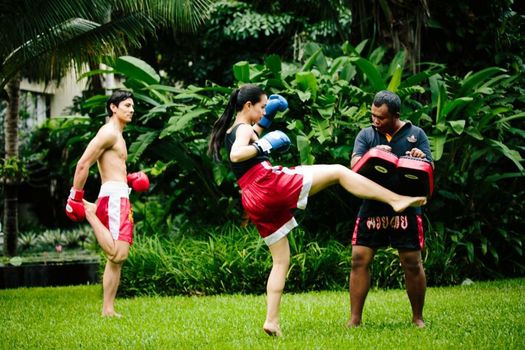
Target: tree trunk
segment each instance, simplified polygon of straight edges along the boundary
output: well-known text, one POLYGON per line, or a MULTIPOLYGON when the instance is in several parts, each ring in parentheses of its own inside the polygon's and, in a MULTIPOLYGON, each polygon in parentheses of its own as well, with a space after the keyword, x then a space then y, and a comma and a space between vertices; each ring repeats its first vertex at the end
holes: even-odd
POLYGON ((428 0, 374 0, 372 1, 362 0, 352 2, 352 11, 356 14, 355 18, 360 18, 358 25, 360 30, 361 40, 366 39, 372 39, 372 48, 375 48, 375 42, 388 48, 392 48, 395 53, 402 49, 405 50, 407 63, 413 73, 418 73, 421 54, 421 32, 424 27, 427 20, 430 16, 428 4, 428 0))
MULTIPOLYGON (((15 256, 17 248, 18 220, 18 183, 17 179, 4 178, 4 254, 8 256, 15 256)), ((18 135, 19 113, 20 83, 21 78, 17 74, 7 85, 7 92, 9 97, 9 101, 4 123, 5 139, 5 156, 6 160, 10 158, 18 158, 18 150, 19 146, 18 135)))
MULTIPOLYGON (((105 94, 105 89, 103 88, 102 79, 102 75, 94 75, 90 77, 91 81, 91 90, 92 95, 90 93, 90 96, 92 96, 100 94, 103 95, 105 94)), ((89 65, 91 71, 100 69, 101 68, 99 64, 99 63, 94 60, 90 60, 89 65)))

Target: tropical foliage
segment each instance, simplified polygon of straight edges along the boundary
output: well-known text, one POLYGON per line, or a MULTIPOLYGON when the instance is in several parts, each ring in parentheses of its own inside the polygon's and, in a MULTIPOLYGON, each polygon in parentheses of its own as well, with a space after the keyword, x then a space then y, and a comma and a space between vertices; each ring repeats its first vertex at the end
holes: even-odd
POLYGON ((28 76, 48 81, 62 78, 69 68, 75 67, 82 72, 84 63, 97 62, 102 55, 125 53, 129 45, 138 46, 147 32, 154 32, 155 28, 171 25, 178 29, 188 30, 195 27, 202 20, 208 1, 204 0, 184 1, 83 1, 76 1, 74 6, 68 1, 32 1, 25 0, 16 2, 10 1, 0 1, 1 14, 0 23, 3 29, 0 34, 0 39, 3 44, 0 50, 0 87, 4 87, 11 78, 21 71, 28 76))
MULTIPOLYGON (((280 93, 288 99, 290 108, 275 120, 274 127, 285 130, 293 140, 294 149, 274 161, 287 165, 321 163, 348 163, 355 136, 360 128, 369 124, 368 110, 374 93, 382 88, 396 91, 403 99, 402 117, 422 126, 429 135, 436 164, 436 192, 427 208, 429 253, 426 259, 430 280, 440 283, 454 283, 464 276, 489 277, 523 274, 523 232, 519 225, 524 201, 522 152, 523 148, 523 76, 492 67, 460 77, 448 74, 444 65, 430 63, 421 66, 418 74, 404 71, 405 54, 402 50, 389 60, 386 48, 364 49, 369 44, 365 41, 357 45, 344 44, 333 58, 317 44, 305 45, 305 61, 286 65, 275 55, 267 56, 263 65, 243 61, 236 63, 232 70, 237 84, 252 82, 259 84, 269 93, 280 93)), ((231 88, 212 84, 179 88, 163 84, 158 74, 144 62, 128 56, 107 62, 113 72, 127 76, 126 86, 134 91, 137 102, 137 119, 127 130, 130 169, 145 168, 152 177, 154 186, 149 198, 138 199, 136 214, 138 231, 172 236, 197 234, 203 225, 218 225, 230 220, 239 223, 243 220, 238 192, 231 173, 225 164, 214 164, 206 154, 207 138, 212 124, 222 112, 231 88)), ((307 212, 299 217, 307 235, 321 241, 332 237, 348 245, 358 202, 337 187, 311 199, 307 212)), ((55 126, 46 131, 62 137, 60 149, 69 143, 63 166, 69 165, 65 177, 72 173, 72 165, 82 150, 76 143, 92 134, 100 125, 105 96, 94 96, 78 106, 99 124, 84 119, 54 120, 55 126)), ((37 143, 49 141, 42 136, 34 145, 36 149, 47 149, 37 143)), ((52 163, 47 154, 41 153, 41 161, 52 163)), ((389 271, 400 270, 395 263, 389 271)), ((52 142, 47 144, 50 150, 56 147, 52 142)), ((395 277, 388 285, 399 283, 395 277)))
MULTIPOLYGON (((5 1, 0 1, 0 39, 3 43, 0 49, 0 88, 2 99, 8 100, 8 106, 5 118, 5 159, 18 159, 18 136, 20 83, 23 76, 31 79, 48 83, 52 80, 59 82, 64 75, 74 67, 79 73, 87 67, 96 68, 103 57, 124 54, 129 46, 138 46, 147 33, 154 33, 156 28, 170 26, 177 30, 193 28, 206 16, 208 0, 178 1, 147 0, 143 1, 76 1, 74 7, 70 1, 5 1), (7 94, 2 92, 5 86, 7 94)), ((6 240, 4 250, 7 255, 14 255, 16 251, 18 224, 18 184, 4 182, 4 209, 6 240)), ((101 79, 93 80, 92 89, 100 93, 102 89, 101 79)))
POLYGON ((502 0, 476 2, 468 1, 402 0, 398 1, 366 0, 342 1, 280 0, 254 1, 223 0, 214 2, 210 12, 210 18, 197 33, 173 36, 170 30, 157 32, 158 40, 149 40, 137 51, 132 51, 133 55, 143 58, 158 71, 166 72, 164 77, 172 83, 179 82, 204 84, 208 81, 230 86, 232 82, 231 66, 236 62, 244 60, 254 63, 263 63, 263 57, 276 53, 285 61, 296 61, 304 57, 304 44, 310 41, 322 42, 326 52, 334 53, 343 41, 358 42, 367 39, 373 44, 368 46, 363 54, 367 56, 379 45, 389 49, 389 57, 402 50, 406 51, 407 71, 418 72, 420 62, 438 62, 446 64, 449 73, 462 75, 471 70, 480 70, 486 67, 496 65, 514 72, 524 72, 523 47, 524 6, 520 1, 502 0))
MULTIPOLYGON (((222 227, 199 232, 199 236, 186 236, 182 235, 166 237, 158 235, 150 236, 139 233, 136 245, 132 250, 122 273, 122 282, 118 292, 128 296, 147 295, 208 295, 224 293, 264 293, 267 279, 272 263, 271 256, 263 240, 258 239, 258 234, 254 227, 243 228, 230 224, 222 227)), ((299 292, 314 290, 341 290, 347 287, 350 268, 351 248, 335 240, 314 240, 301 229, 296 229, 289 237, 291 253, 291 262, 286 285, 286 291, 299 292)), ((403 283, 403 274, 394 249, 378 253, 372 267, 374 274, 373 285, 384 287, 400 287, 403 283)), ((430 285, 435 283, 431 278, 430 285)))
MULTIPOLYGON (((152 234, 148 231, 137 231, 137 239, 123 270, 119 293, 129 296, 146 295, 207 295, 225 293, 263 293, 272 263, 268 249, 253 226, 246 228, 230 223, 222 226, 209 228, 201 227, 191 232, 171 232, 167 234, 152 234)), ((302 292, 312 290, 342 290, 347 288, 351 262, 351 246, 325 236, 305 232, 302 228, 297 228, 288 236, 291 252, 291 262, 285 289, 292 292, 302 292)), ((428 247, 423 256, 429 286, 456 284, 473 275, 462 272, 462 266, 455 261, 456 256, 444 244, 445 238, 434 231, 426 237, 428 247)), ((372 286, 376 288, 402 288, 404 284, 404 273, 400 264, 397 251, 392 248, 378 251, 372 264, 372 286)))
POLYGON ((85 252, 85 249, 89 249, 95 256, 97 247, 96 240, 89 225, 84 225, 73 230, 67 230, 53 229, 34 231, 29 231, 21 233, 18 238, 18 245, 21 255, 26 255, 41 252, 48 252, 56 251, 60 253, 68 251, 75 252, 85 252))
POLYGON ((221 0, 213 2, 209 12, 209 20, 205 22, 197 33, 183 33, 174 37, 169 31, 158 31, 159 40, 149 40, 140 49, 130 52, 144 59, 157 70, 165 73, 164 77, 172 83, 181 82, 188 84, 202 84, 211 81, 222 84, 230 84, 234 81, 230 69, 235 62, 245 60, 261 63, 264 56, 273 53, 279 54, 287 60, 294 60, 302 57, 304 43, 313 40, 338 46, 341 41, 348 40, 351 32, 352 14, 347 3, 340 0, 334 0, 322 2, 307 0, 269 1, 255 1, 221 0))

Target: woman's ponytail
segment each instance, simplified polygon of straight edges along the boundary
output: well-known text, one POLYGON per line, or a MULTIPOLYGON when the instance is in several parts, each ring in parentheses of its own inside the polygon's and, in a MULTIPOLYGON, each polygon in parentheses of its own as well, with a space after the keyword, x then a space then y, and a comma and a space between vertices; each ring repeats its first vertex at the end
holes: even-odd
POLYGON ((242 110, 244 105, 249 101, 254 105, 260 101, 261 97, 264 93, 260 87, 254 84, 246 84, 234 90, 231 95, 227 106, 223 114, 215 123, 212 130, 210 140, 208 147, 208 154, 212 156, 214 160, 220 160, 220 150, 223 143, 226 132, 231 123, 234 114, 242 110))
POLYGON ((240 88, 234 90, 230 96, 230 98, 226 108, 222 115, 215 123, 212 130, 209 144, 208 149, 208 154, 212 156, 214 160, 220 160, 220 149, 227 130, 231 122, 233 115, 237 110, 238 94, 239 96, 240 88))

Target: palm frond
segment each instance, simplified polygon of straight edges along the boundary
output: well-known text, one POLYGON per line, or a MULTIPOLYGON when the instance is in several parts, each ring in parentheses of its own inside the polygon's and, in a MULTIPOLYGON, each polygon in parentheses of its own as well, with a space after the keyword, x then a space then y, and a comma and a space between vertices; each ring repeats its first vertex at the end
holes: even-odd
POLYGON ((194 30, 207 16, 211 0, 78 0, 74 2, 67 0, 22 0, 16 1, 0 0, 0 42, 5 43, 0 49, 0 88, 4 86, 11 77, 21 71, 35 79, 42 80, 59 79, 74 64, 79 71, 86 62, 98 61, 104 55, 124 54, 128 46, 139 46, 146 33, 155 34, 156 28, 170 26, 177 30, 194 30))
POLYGON ((42 1, 44 0, 21 0, 17 1, 5 0, 0 0, 0 26, 2 29, 0 32, 0 39, 3 44, 0 48, 0 57, 5 59, 8 54, 28 41, 48 32, 52 28, 74 18, 82 18, 87 20, 101 23, 103 18, 108 16, 110 12, 106 1, 102 0, 79 0, 74 2, 66 0, 42 1))
POLYGON ((173 29, 182 31, 193 30, 207 18, 211 2, 210 0, 118 0, 113 0, 111 3, 114 10, 124 13, 141 12, 147 16, 155 19, 160 27, 173 27, 173 29))
POLYGON ((154 25, 150 19, 139 13, 135 13, 103 25, 80 19, 69 21, 58 27, 52 32, 53 38, 41 37, 26 43, 5 61, 0 73, 0 86, 6 82, 17 72, 23 70, 24 74, 33 79, 46 81, 59 80, 71 67, 75 67, 77 71, 81 71, 84 64, 93 61, 100 61, 103 56, 125 54, 128 46, 139 46, 146 32, 154 30, 154 25))

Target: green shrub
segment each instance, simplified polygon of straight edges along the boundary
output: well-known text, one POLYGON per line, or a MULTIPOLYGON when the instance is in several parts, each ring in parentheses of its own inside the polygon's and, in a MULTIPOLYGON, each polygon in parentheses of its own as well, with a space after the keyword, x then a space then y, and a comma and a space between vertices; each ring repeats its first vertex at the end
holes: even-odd
MULTIPOLYGON (((272 265, 271 256, 264 242, 259 237, 254 227, 244 228, 229 225, 206 234, 207 238, 198 239, 182 237, 170 240, 156 235, 152 236, 138 235, 122 273, 121 293, 127 295, 141 295, 145 294, 172 295, 180 294, 193 295, 227 293, 264 293, 266 286, 266 281, 272 265)), ((323 246, 308 240, 303 230, 297 228, 289 235, 291 250, 291 261, 286 290, 297 291, 345 288, 349 269, 350 249, 335 241, 329 241, 323 246)))
POLYGON ((97 250, 96 240, 93 232, 90 226, 86 224, 72 230, 50 229, 39 231, 38 232, 32 231, 20 233, 18 240, 18 246, 22 255, 46 251, 55 251, 57 246, 67 250, 80 249, 97 250))
MULTIPOLYGON (((135 295, 209 295, 223 293, 264 293, 268 276, 272 265, 271 254, 253 226, 245 228, 227 225, 223 227, 200 232, 200 238, 190 237, 181 234, 168 238, 163 235, 138 234, 122 273, 122 281, 119 293, 130 296, 135 295)), ((340 290, 347 289, 351 260, 351 245, 346 246, 333 239, 313 240, 300 228, 296 228, 288 235, 291 253, 291 261, 285 289, 290 292, 298 292, 316 290, 340 290)), ((423 252, 424 264, 430 285, 454 284, 460 281, 459 270, 450 262, 454 254, 454 249, 441 250, 443 238, 435 229, 432 234, 427 236, 427 250, 423 252)), ((396 249, 378 249, 371 268, 372 286, 378 288, 404 288, 404 276, 396 249)))
MULTIPOLYGON (((386 88, 397 92, 403 100, 401 116, 424 128, 428 135, 436 165, 434 194, 425 210, 429 220, 427 262, 432 268, 428 279, 434 283, 455 283, 464 277, 489 278, 504 276, 520 276, 525 273, 523 245, 525 234, 521 222, 525 200, 523 159, 520 153, 524 150, 524 76, 492 66, 460 77, 447 74, 445 66, 434 63, 421 65, 419 74, 404 73, 405 53, 399 51, 388 62, 385 48, 377 48, 367 55, 364 42, 354 47, 347 43, 330 57, 320 45, 310 44, 304 46, 304 62, 283 63, 277 55, 266 56, 264 64, 237 63, 232 67, 237 85, 249 82, 258 84, 269 93, 280 93, 288 99, 290 109, 276 117, 273 127, 286 130, 294 146, 289 152, 273 160, 278 164, 288 165, 320 163, 348 164, 355 136, 362 127, 369 125, 369 107, 375 92, 386 88)), ((149 198, 141 195, 133 200, 137 215, 137 231, 160 235, 158 240, 176 239, 201 236, 194 227, 221 225, 226 221, 239 222, 242 212, 238 190, 227 163, 215 164, 205 152, 211 126, 224 109, 229 94, 235 86, 223 87, 211 83, 203 87, 190 86, 182 88, 139 81, 142 74, 150 74, 153 68, 139 60, 122 57, 110 64, 115 73, 126 75, 126 86, 135 93, 137 117, 126 129, 125 136, 129 143, 128 169, 144 169, 151 175, 152 187, 149 198), (122 70, 121 62, 134 62, 133 69, 122 70)), ((302 224, 310 239, 321 232, 328 232, 327 238, 346 242, 360 202, 339 188, 334 187, 319 194, 310 203, 302 224)), ((70 145, 78 152, 78 144, 96 129, 89 120, 76 119, 49 123, 35 142, 43 146, 42 157, 48 164, 70 145)), ((383 271, 399 270, 399 266, 392 263, 393 253, 387 250, 378 256, 378 285, 400 285, 399 273, 387 276, 383 271)), ((107 97, 95 96, 81 104, 94 120, 99 120, 107 97)), ((59 176, 70 176, 77 154, 71 151, 59 163, 59 176)), ((303 244, 302 253, 316 254, 320 250, 316 246, 303 244)), ((61 206, 67 189, 64 185, 60 199, 61 206)), ((296 272, 291 269, 291 280, 296 272)))

